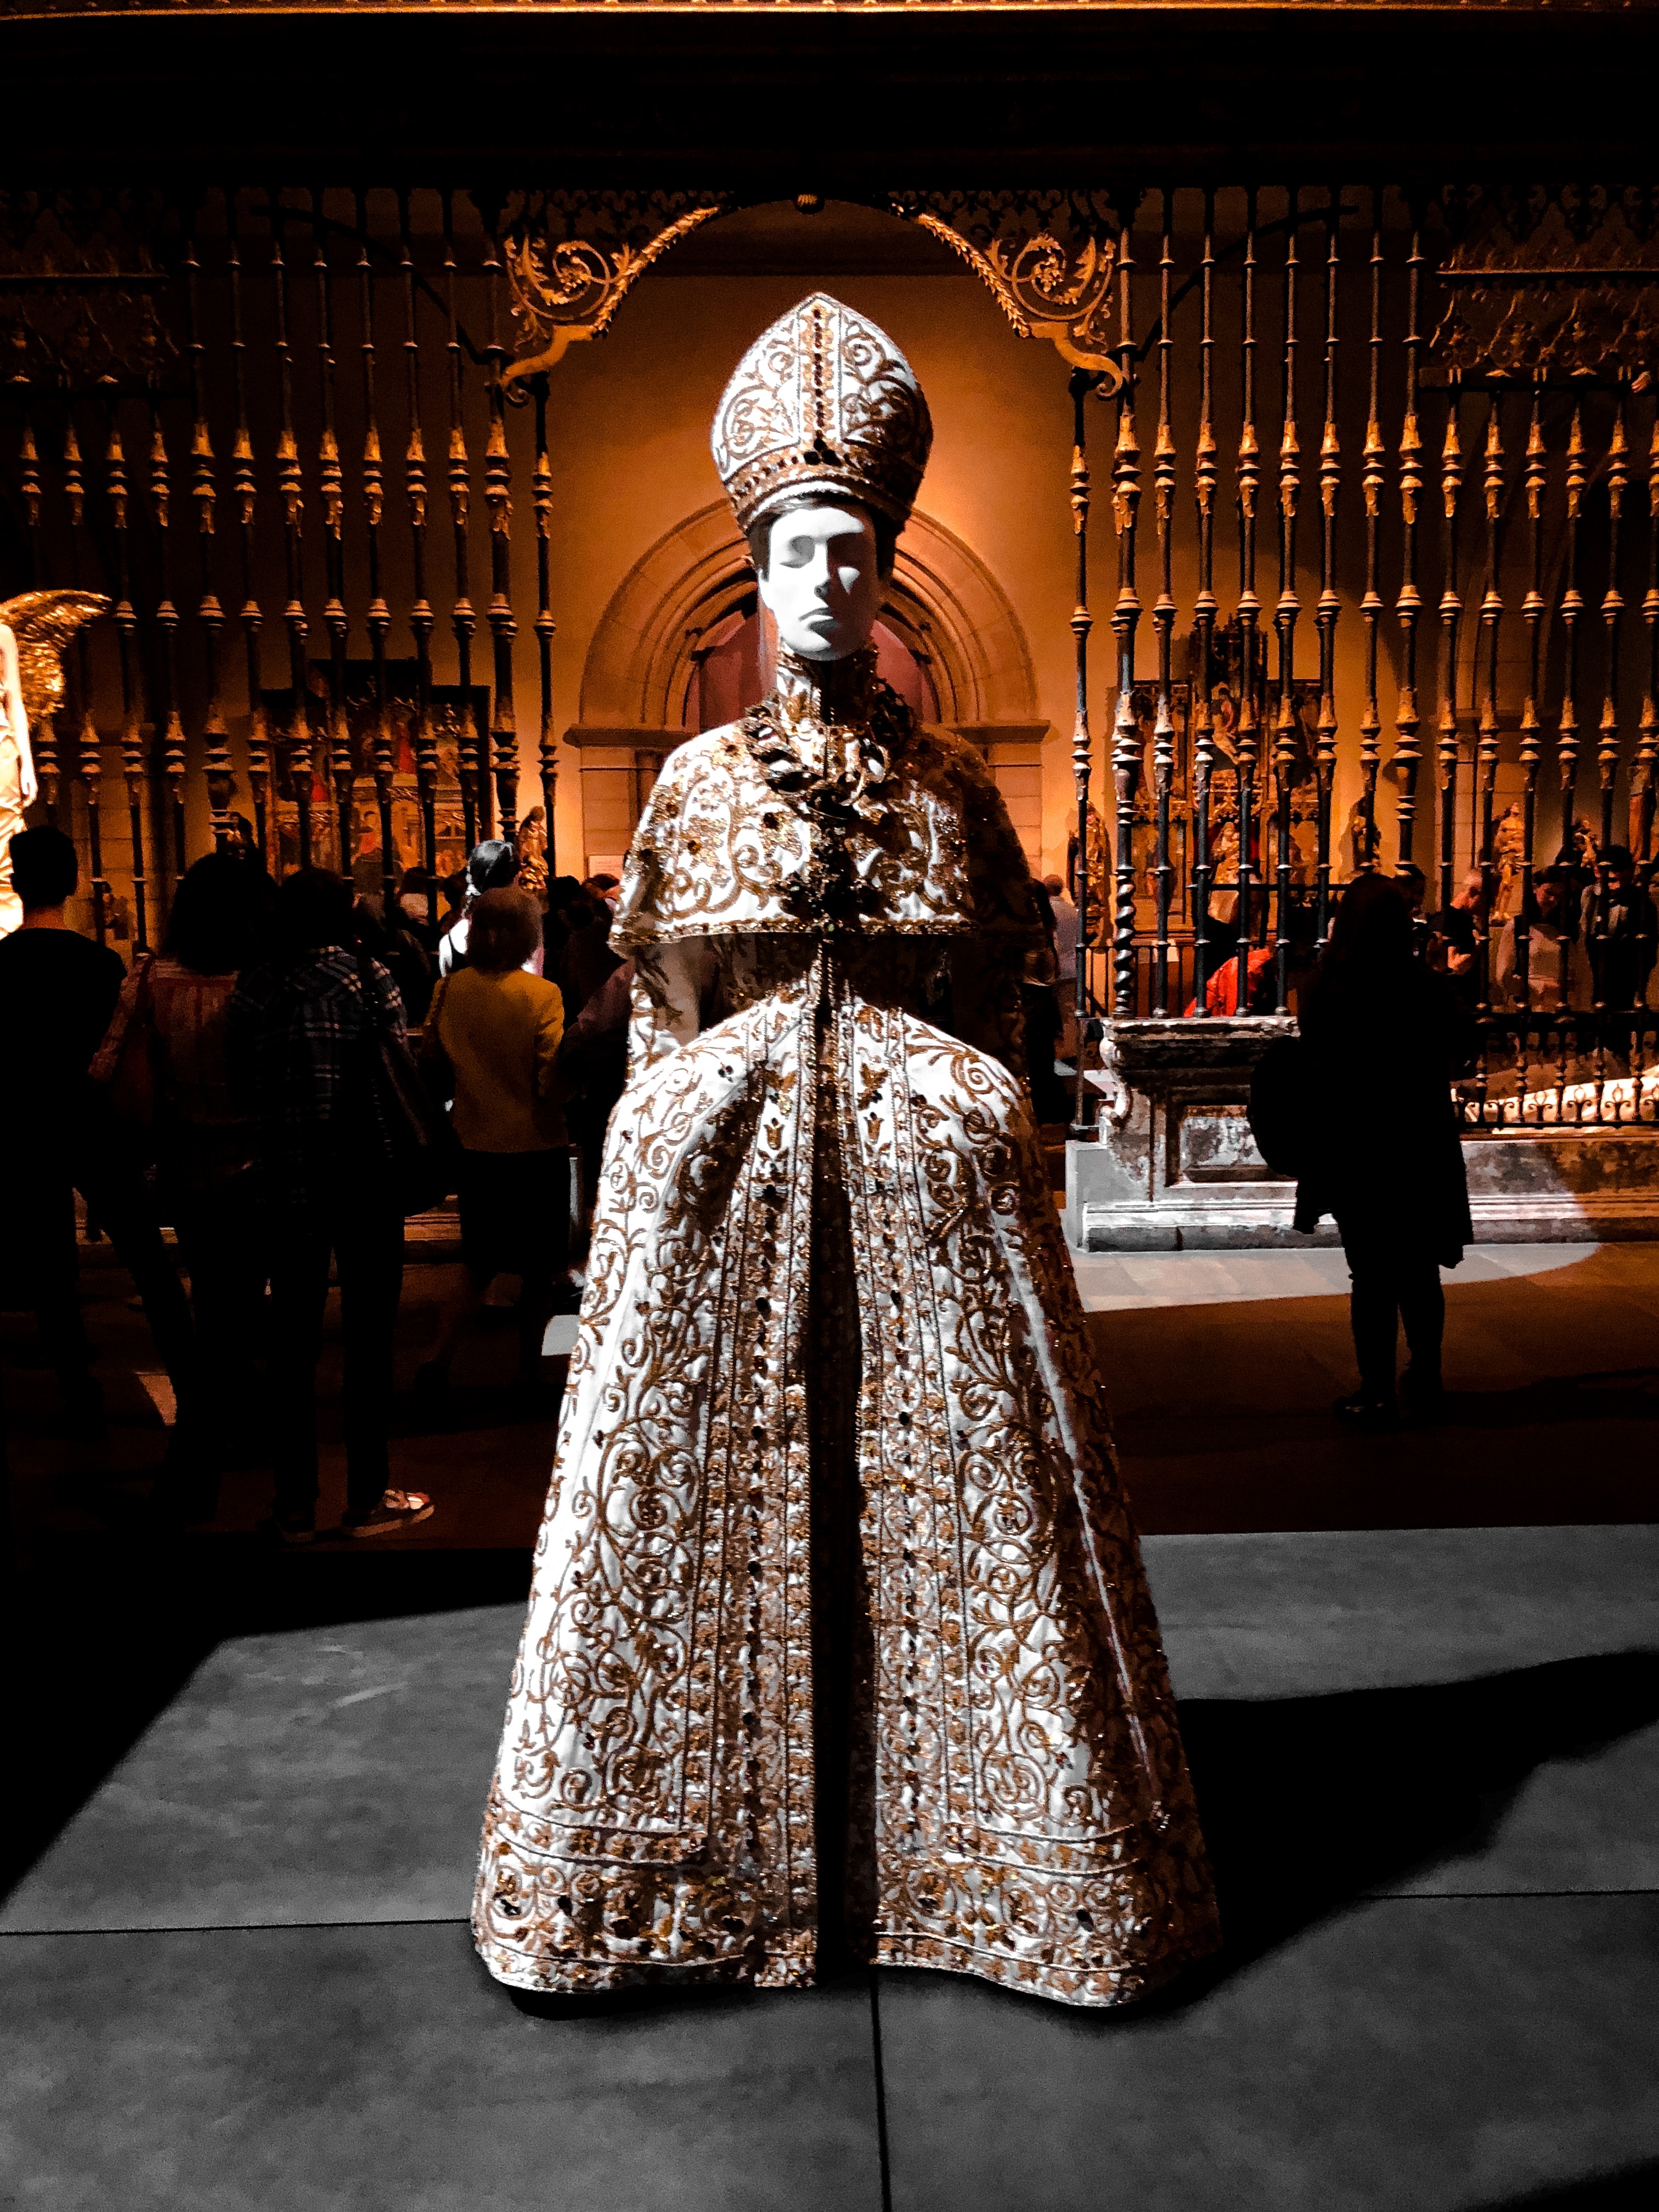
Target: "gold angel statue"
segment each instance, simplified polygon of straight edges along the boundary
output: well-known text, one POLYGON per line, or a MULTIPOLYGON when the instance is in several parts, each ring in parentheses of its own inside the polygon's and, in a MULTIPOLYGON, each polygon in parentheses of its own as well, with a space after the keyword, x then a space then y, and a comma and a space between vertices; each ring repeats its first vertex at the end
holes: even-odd
POLYGON ((12 838, 22 827, 27 809, 34 802, 40 790, 30 738, 31 726, 56 712, 64 699, 62 654, 76 631, 109 607, 107 597, 79 591, 49 590, 27 592, 0 604, 0 936, 19 927, 22 909, 12 885, 9 853, 12 838))

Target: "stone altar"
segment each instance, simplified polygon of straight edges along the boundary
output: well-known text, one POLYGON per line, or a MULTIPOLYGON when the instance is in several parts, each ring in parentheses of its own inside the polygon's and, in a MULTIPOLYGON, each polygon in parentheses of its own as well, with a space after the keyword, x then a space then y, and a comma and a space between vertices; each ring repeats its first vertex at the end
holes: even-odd
MULTIPOLYGON (((1274 1175, 1257 1152, 1245 1116, 1252 1069, 1271 1040, 1296 1028, 1291 1017, 1139 1019, 1106 1024, 1100 1069, 1088 1077, 1102 1094, 1097 1139, 1067 1143, 1065 1223, 1069 1242, 1082 1250, 1164 1251, 1279 1246, 1297 1249, 1340 1241, 1328 1218, 1311 1237, 1293 1231, 1295 1183, 1274 1175)), ((1659 1238, 1659 1127, 1472 1131, 1463 1142, 1476 1242, 1518 1243, 1659 1238)))

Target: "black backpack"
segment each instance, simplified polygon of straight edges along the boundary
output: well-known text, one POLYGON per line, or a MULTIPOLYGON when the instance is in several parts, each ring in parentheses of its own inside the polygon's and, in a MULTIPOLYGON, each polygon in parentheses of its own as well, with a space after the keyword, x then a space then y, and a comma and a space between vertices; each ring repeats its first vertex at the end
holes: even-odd
POLYGON ((1308 1046, 1300 1036, 1284 1036, 1273 1041, 1256 1064, 1252 1075, 1248 1112, 1249 1125, 1261 1157, 1276 1175, 1298 1178, 1308 1168, 1315 1130, 1315 1115, 1308 1046))

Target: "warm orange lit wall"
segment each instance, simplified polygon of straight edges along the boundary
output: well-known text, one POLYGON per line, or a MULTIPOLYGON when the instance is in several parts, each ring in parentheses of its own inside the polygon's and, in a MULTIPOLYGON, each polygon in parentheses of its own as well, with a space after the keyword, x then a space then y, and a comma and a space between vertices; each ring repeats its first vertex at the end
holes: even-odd
MULTIPOLYGON (((556 675, 560 730, 574 720, 582 664, 600 614, 626 572, 654 540, 720 492, 708 452, 708 428, 723 386, 750 339, 815 285, 809 277, 674 276, 671 264, 647 275, 623 306, 608 337, 574 348, 555 374, 551 428, 558 497, 555 544, 556 675)), ((990 297, 972 276, 839 277, 823 286, 879 322, 910 357, 928 397, 937 436, 921 504, 985 561, 1018 611, 1036 672, 1041 713, 1066 735, 1044 745, 1041 845, 1046 866, 1063 861, 1070 793, 1072 539, 1067 491, 1071 412, 1064 366, 1050 347, 1016 337, 990 297)), ((575 750, 565 749, 558 801, 561 864, 582 850, 575 750)), ((1103 441, 1112 417, 1102 408, 1094 417, 1103 441)), ((1107 661, 1098 645, 1096 660, 1103 683, 1107 661)))
MULTIPOLYGON (((1074 802, 1072 775, 1073 554, 1068 489, 1072 415, 1065 365, 1048 343, 1016 337, 986 289, 968 276, 839 276, 823 284, 887 328, 913 362, 928 398, 937 435, 921 504, 988 563, 1022 623, 1036 675, 1039 714, 1052 726, 1041 755, 1039 807, 1029 750, 1012 758, 1004 776, 1011 801, 1041 826, 1033 856, 1046 870, 1062 866, 1074 802)), ((552 442, 558 494, 554 552, 556 720, 561 732, 575 720, 582 665, 604 607, 632 565, 656 539, 720 492, 708 448, 708 428, 722 387, 745 345, 814 284, 809 276, 674 276, 671 260, 641 280, 604 340, 574 346, 553 376, 552 442)), ((1109 485, 1116 408, 1089 403, 1093 476, 1091 711, 1097 799, 1109 808, 1107 693, 1112 681, 1116 556, 1109 485)), ((1150 470, 1157 398, 1149 386, 1141 392, 1140 675, 1156 668, 1150 610, 1158 586, 1150 470)), ((1347 607, 1338 654, 1344 725, 1335 812, 1338 830, 1358 790, 1356 717, 1362 692, 1359 625, 1347 607)), ((1311 483, 1304 494, 1297 668, 1306 675, 1317 668, 1312 613, 1317 599, 1317 493, 1311 483)), ((1181 673, 1196 579, 1192 564, 1189 472, 1184 467, 1178 495, 1176 673, 1181 673)), ((557 828, 561 866, 576 866, 583 852, 577 751, 563 748, 557 828)), ((1231 607, 1236 567, 1231 507, 1224 488, 1217 533, 1217 585, 1224 615, 1231 607)), ((1270 617, 1276 584, 1273 499, 1264 498, 1258 587, 1270 617)), ((533 665, 521 639, 520 688, 527 791, 533 771, 533 665)), ((533 596, 532 545, 521 520, 514 527, 522 597, 533 596)), ((1386 781, 1378 799, 1380 820, 1391 823, 1393 801, 1386 781)))
MULTIPOLYGON (((708 427, 723 386, 752 338, 812 289, 830 289, 885 327, 913 362, 930 401, 937 437, 920 505, 985 564, 1018 619, 1035 677, 1036 706, 998 762, 998 774, 1030 857, 1046 871, 1062 866, 1072 818, 1073 537, 1068 491, 1073 429, 1066 367, 1048 343, 1016 337, 993 298, 971 274, 696 274, 670 256, 640 279, 603 339, 574 344, 550 377, 549 430, 554 486, 551 574, 556 732, 579 720, 581 676, 599 619, 618 587, 652 545, 721 496, 707 446, 708 427), (1029 743, 1032 720, 1050 726, 1041 750, 1029 743)), ((1341 574, 1346 588, 1338 641, 1339 768, 1334 811, 1338 836, 1358 790, 1363 642, 1353 586, 1364 572, 1359 459, 1364 441, 1363 329, 1345 333, 1341 574)), ((539 797, 532 410, 509 409, 515 700, 520 754, 520 812, 539 797)), ((1092 659, 1090 692, 1097 804, 1112 807, 1107 760, 1118 542, 1113 528, 1112 471, 1118 408, 1091 399, 1092 659)), ((443 467, 447 407, 444 355, 427 346, 423 406, 431 495, 428 554, 435 680, 454 683, 453 572, 443 467)), ((1176 449, 1175 673, 1182 676, 1196 588, 1191 478, 1198 405, 1189 301, 1174 349, 1176 449)), ((296 432, 304 482, 304 565, 309 657, 327 659, 315 374, 308 365, 295 384, 296 432)), ((1145 682, 1157 669, 1152 610, 1159 587, 1152 473, 1158 406, 1155 358, 1145 367, 1137 404, 1141 478, 1138 675, 1145 682)), ((488 424, 483 377, 469 375, 465 404, 473 492, 469 591, 478 617, 474 676, 490 682, 489 517, 480 493, 488 424)), ((583 828, 581 750, 561 744, 556 836, 559 869, 580 872, 590 852, 614 850, 628 812, 623 775, 607 779, 611 821, 583 828)), ((1316 669, 1318 401, 1312 376, 1304 377, 1297 672, 1316 669)), ((287 677, 282 508, 264 478, 257 522, 256 592, 264 609, 261 680, 280 687, 287 677)), ((94 687, 106 748, 105 854, 112 874, 124 873, 125 808, 118 803, 120 690, 112 626, 100 624, 92 643, 94 687)), ((1238 435, 1233 383, 1218 372, 1216 430, 1221 460, 1214 582, 1224 622, 1238 593, 1232 465, 1238 435)), ((407 507, 395 483, 387 500, 380 554, 393 657, 413 653, 407 613, 414 597, 407 507)), ((336 273, 335 301, 340 446, 349 457, 362 451, 355 294, 336 273)), ((1275 403, 1257 425, 1263 462, 1256 586, 1269 626, 1277 590, 1275 481, 1279 428, 1275 403)), ((185 667, 190 851, 205 850, 210 837, 201 770, 199 658, 185 607, 185 667)), ((348 470, 344 595, 353 655, 368 652, 368 570, 360 488, 348 470)), ((249 371, 255 453, 268 459, 276 442, 267 300, 259 293, 249 310, 257 343, 249 371)), ((389 372, 400 322, 384 286, 378 304, 383 450, 396 461, 406 436, 400 387, 389 372)), ((227 715, 240 764, 247 729, 240 632, 233 623, 223 647, 227 715)), ((1392 753, 1396 626, 1390 611, 1380 636, 1383 756, 1392 753)), ((1237 362, 1237 270, 1217 280, 1218 358, 1237 362)), ((457 286, 462 325, 476 333, 489 325, 487 293, 475 273, 457 286)), ((218 592, 228 607, 241 601, 234 534, 221 528, 218 592)), ((315 349, 308 292, 295 296, 295 357, 307 366, 315 349)), ((230 451, 229 385, 221 375, 211 387, 216 450, 230 451)), ((1393 828, 1392 790, 1384 776, 1378 806, 1385 838, 1393 828)), ((1432 624, 1425 617, 1423 675, 1431 700, 1432 624)), ((1425 763, 1419 818, 1427 837, 1433 775, 1425 763)), ((734 217, 727 268, 748 249, 734 217)), ((1505 653, 1520 650, 1520 624, 1511 620, 1505 653)))

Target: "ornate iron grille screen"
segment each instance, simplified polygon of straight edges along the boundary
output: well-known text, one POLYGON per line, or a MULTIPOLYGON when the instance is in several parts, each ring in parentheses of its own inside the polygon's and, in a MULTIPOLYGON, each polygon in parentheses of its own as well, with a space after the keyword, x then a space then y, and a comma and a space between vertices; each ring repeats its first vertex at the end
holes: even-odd
MULTIPOLYGON (((1016 337, 1052 345, 1073 402, 1070 453, 1056 455, 1075 543, 1073 732, 1081 1017, 1285 1010, 1352 874, 1376 865, 1410 873, 1450 929, 1492 1045, 1467 1103, 1474 1125, 1545 1117, 1653 1120, 1650 875, 1659 738, 1659 443, 1652 367, 1659 317, 1659 210, 1652 188, 1443 191, 1260 185, 1249 188, 894 195, 876 204, 941 240, 992 292, 1016 337), (1115 559, 1109 684, 1091 677, 1092 470, 1105 432, 1115 559)), ((106 591, 113 620, 78 643, 64 707, 34 732, 46 810, 84 838, 100 928, 151 939, 178 872, 208 841, 252 840, 277 865, 349 857, 389 890, 413 852, 434 871, 482 832, 520 825, 521 758, 542 786, 529 844, 551 835, 556 776, 550 382, 571 345, 604 335, 636 283, 734 204, 725 193, 211 191, 191 205, 143 194, 10 194, 0 232, 13 585, 106 591), (534 606, 515 603, 514 502, 536 544, 534 606), (521 743, 520 698, 532 690, 538 741, 521 743)))

